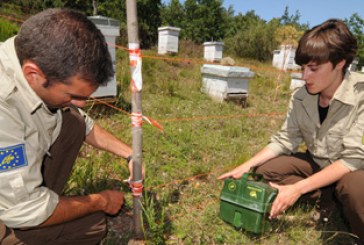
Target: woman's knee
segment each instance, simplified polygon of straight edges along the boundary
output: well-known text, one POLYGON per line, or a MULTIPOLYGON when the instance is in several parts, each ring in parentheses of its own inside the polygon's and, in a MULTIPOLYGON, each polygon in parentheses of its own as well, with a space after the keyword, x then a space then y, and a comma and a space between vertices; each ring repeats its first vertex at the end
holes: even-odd
POLYGON ((364 171, 360 170, 359 170, 347 174, 338 181, 335 189, 338 200, 344 205, 351 205, 357 206, 357 205, 361 206, 364 202, 363 188, 364 184, 364 171))

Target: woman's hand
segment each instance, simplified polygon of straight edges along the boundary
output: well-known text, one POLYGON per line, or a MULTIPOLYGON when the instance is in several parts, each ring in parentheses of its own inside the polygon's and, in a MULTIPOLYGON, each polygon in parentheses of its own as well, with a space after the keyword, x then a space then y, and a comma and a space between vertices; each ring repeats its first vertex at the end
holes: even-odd
POLYGON ((270 213, 270 218, 274 218, 278 216, 280 214, 284 212, 290 207, 298 200, 301 195, 301 194, 294 184, 290 185, 280 185, 270 182, 269 184, 273 187, 277 189, 278 189, 278 194, 272 205, 272 207, 270 213))
POLYGON ((223 174, 217 178, 220 180, 227 179, 225 178, 231 177, 235 179, 242 177, 242 175, 250 170, 250 166, 247 164, 243 164, 228 172, 224 174, 223 174))

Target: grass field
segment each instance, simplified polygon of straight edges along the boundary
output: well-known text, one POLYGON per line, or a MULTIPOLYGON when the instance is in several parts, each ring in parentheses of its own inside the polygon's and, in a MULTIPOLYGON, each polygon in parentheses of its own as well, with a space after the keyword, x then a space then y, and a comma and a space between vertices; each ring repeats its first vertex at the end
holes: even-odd
MULTIPOLYGON (((239 65, 252 68, 255 75, 249 82, 249 94, 247 106, 243 107, 234 103, 218 103, 200 91, 201 81, 200 62, 183 63, 145 58, 143 62, 143 114, 160 122, 164 128, 164 134, 146 123, 143 124, 143 163, 146 169, 143 218, 146 244, 352 244, 351 236, 346 231, 345 224, 337 211, 335 218, 335 222, 325 227, 317 227, 310 217, 310 209, 300 208, 290 211, 273 222, 273 232, 256 236, 237 230, 222 221, 219 217, 220 194, 223 182, 215 179, 222 173, 242 163, 268 143, 270 137, 282 124, 291 92, 289 88, 291 74, 274 71, 269 64, 261 64, 253 61, 235 60, 239 65)), ((107 188, 117 188, 126 191, 126 203, 120 215, 112 219, 113 228, 103 244, 126 244, 132 235, 130 230, 132 199, 129 190, 120 181, 128 177, 125 161, 106 153, 101 153, 84 146, 66 190, 67 194, 90 193, 107 188)), ((130 119, 128 115, 103 105, 94 105, 86 109, 98 123, 128 143, 131 143, 131 134, 130 119)), ((117 50, 117 79, 119 83, 119 95, 116 106, 130 112, 129 70, 127 53, 117 50)), ((179 57, 185 57, 191 54, 183 49, 179 57)), ((153 50, 143 54, 154 55, 153 50)))

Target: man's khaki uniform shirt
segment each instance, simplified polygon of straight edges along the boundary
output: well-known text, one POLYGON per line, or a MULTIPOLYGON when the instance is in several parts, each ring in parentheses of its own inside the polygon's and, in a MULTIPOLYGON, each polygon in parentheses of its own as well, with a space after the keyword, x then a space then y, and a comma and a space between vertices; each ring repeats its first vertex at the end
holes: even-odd
POLYGON ((268 147, 277 154, 290 154, 297 151, 301 143, 305 143, 309 152, 317 164, 322 168, 333 162, 338 160, 352 171, 359 169, 364 169, 364 75, 356 72, 347 72, 345 78, 337 90, 330 102, 328 113, 326 118, 322 124, 320 124, 318 108, 318 103, 319 95, 313 95, 308 93, 305 86, 298 89, 291 98, 286 119, 281 129, 276 134, 272 136, 271 141, 268 147))
MULTIPOLYGON (((50 112, 45 104, 35 93, 24 78, 20 64, 15 50, 13 37, 0 46, 0 167, 0 220, 9 227, 16 228, 37 226, 46 220, 53 212, 58 202, 58 195, 49 189, 41 186, 43 180, 41 172, 41 166, 45 155, 50 153, 47 151, 57 138, 60 132, 62 123, 62 114, 60 109, 55 113, 50 112)), ((86 135, 93 128, 93 121, 85 115, 86 125, 86 135)))

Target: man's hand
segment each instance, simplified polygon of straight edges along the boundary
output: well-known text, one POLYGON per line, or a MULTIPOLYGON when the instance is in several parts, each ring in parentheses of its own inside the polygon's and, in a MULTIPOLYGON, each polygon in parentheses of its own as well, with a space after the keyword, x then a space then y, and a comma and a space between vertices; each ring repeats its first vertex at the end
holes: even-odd
POLYGON ((99 195, 101 199, 100 200, 101 210, 108 214, 113 215, 114 215, 119 212, 124 202, 124 194, 121 192, 113 190, 105 190, 95 195, 99 195))
POLYGON ((68 197, 60 196, 58 204, 52 215, 44 222, 39 226, 47 226, 67 222, 87 215, 95 212, 102 211, 108 214, 113 215, 119 212, 124 202, 124 195, 122 192, 114 190, 106 190, 99 193, 92 194, 85 196, 74 196, 68 197))
MULTIPOLYGON (((133 180, 133 160, 131 160, 128 164, 129 174, 130 172, 129 179, 129 180, 133 180)), ((145 169, 143 164, 142 166, 142 178, 144 181, 145 173, 145 169)))

